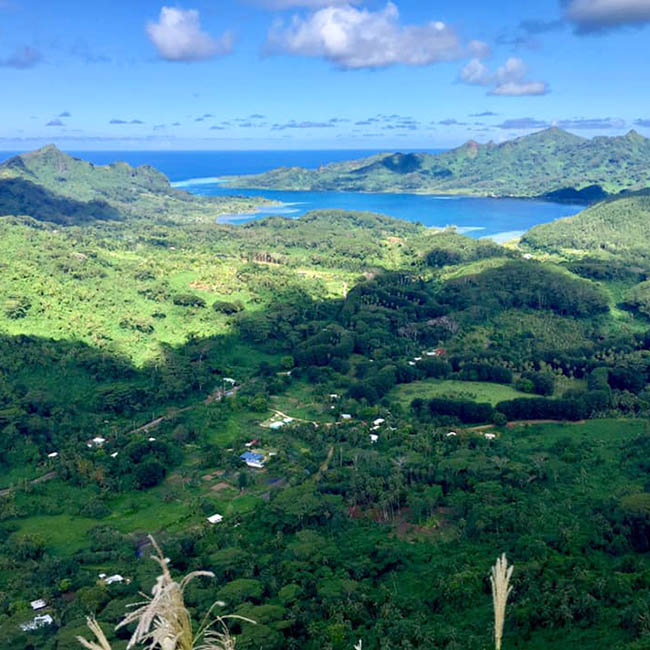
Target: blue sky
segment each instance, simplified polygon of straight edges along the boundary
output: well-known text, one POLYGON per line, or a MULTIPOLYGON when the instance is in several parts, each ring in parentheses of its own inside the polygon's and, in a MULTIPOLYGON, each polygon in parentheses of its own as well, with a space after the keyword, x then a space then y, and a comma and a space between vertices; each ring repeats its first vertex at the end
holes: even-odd
POLYGON ((149 0, 0 0, 0 84, 4 91, 0 112, 0 150, 31 149, 51 141, 66 149, 154 149, 431 148, 455 146, 469 139, 498 141, 556 124, 585 136, 626 133, 631 127, 650 137, 650 0, 535 0, 534 4, 511 0, 458 0, 454 2, 307 0, 184 0, 179 4, 149 0))

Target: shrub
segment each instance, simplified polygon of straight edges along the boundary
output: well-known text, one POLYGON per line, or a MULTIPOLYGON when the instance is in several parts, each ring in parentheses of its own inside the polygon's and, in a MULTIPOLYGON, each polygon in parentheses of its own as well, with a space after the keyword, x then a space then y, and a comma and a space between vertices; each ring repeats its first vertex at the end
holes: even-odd
POLYGON ((185 294, 176 294, 173 298, 173 302, 175 305, 187 307, 197 307, 202 308, 206 306, 206 303, 204 299, 194 294, 187 293, 185 294))
POLYGON ((230 315, 238 313, 244 310, 244 307, 242 303, 238 301, 237 302, 217 301, 213 304, 213 308, 217 313, 221 313, 226 315, 230 315))
POLYGON ((4 303, 4 312, 7 317, 14 320, 26 317, 28 312, 31 308, 31 304, 29 300, 26 296, 12 296, 4 303))

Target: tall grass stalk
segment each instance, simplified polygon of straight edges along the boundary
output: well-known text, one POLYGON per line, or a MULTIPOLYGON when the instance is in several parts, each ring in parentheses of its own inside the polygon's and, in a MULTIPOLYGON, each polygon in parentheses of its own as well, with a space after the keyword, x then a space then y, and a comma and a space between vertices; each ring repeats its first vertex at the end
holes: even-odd
POLYGON ((498 557, 495 564, 492 568, 490 579, 491 584, 494 609, 494 624, 495 650, 501 650, 503 631, 507 601, 512 589, 509 583, 514 569, 514 565, 508 566, 507 558, 504 552, 499 559, 498 557))
MULTIPOLYGON (((127 646, 127 650, 138 646, 152 650, 234 650, 236 640, 230 635, 223 617, 212 615, 214 607, 222 603, 215 602, 203 618, 196 633, 193 629, 191 617, 184 603, 184 590, 192 579, 202 576, 214 577, 213 573, 205 571, 197 571, 189 573, 179 583, 174 580, 169 570, 169 559, 165 557, 154 539, 149 537, 156 552, 152 559, 159 564, 161 571, 152 589, 151 596, 141 595, 146 599, 131 606, 137 608, 125 616, 116 629, 135 623, 136 627, 127 646)), ((96 640, 88 641, 81 637, 76 637, 82 646, 90 650, 111 650, 111 647, 95 618, 88 618, 87 623, 96 640)), ((239 616, 230 616, 250 623, 255 622, 239 616)))

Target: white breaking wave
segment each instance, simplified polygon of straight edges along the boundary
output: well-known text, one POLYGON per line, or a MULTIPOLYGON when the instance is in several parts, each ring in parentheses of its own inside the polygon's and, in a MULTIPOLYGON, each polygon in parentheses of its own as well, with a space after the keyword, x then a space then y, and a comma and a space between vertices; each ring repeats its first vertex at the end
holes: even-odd
POLYGON ((203 178, 194 178, 181 181, 172 182, 171 185, 173 187, 186 187, 198 185, 205 185, 216 184, 225 182, 225 180, 218 177, 205 177, 203 178))
POLYGON ((482 230, 485 230, 485 227, 473 226, 467 226, 463 227, 455 227, 457 233, 462 234, 464 234, 470 232, 482 230))

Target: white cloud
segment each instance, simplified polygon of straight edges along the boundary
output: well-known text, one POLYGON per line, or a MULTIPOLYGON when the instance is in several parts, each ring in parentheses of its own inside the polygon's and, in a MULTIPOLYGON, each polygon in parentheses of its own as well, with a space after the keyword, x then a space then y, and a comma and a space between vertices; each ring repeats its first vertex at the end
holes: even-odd
POLYGON ((528 67, 522 59, 517 57, 511 57, 492 74, 487 66, 475 57, 461 69, 459 77, 462 82, 475 85, 492 86, 489 95, 509 96, 544 95, 549 91, 548 86, 545 82, 527 80, 528 67))
POLYGON ((488 67, 477 58, 473 58, 461 69, 460 78, 464 83, 475 85, 489 85, 492 83, 493 77, 488 67))
POLYGON ((289 25, 279 22, 269 31, 268 50, 272 53, 286 52, 293 55, 324 58, 344 68, 352 69, 385 67, 396 64, 415 65, 425 65, 437 62, 455 60, 464 56, 458 36, 451 27, 440 21, 433 21, 423 25, 403 26, 399 24, 399 13, 397 7, 389 1, 384 9, 375 12, 346 5, 341 7, 330 6, 317 11, 306 18, 294 16, 289 25))
POLYGON ((528 71, 528 67, 523 60, 517 57, 510 57, 504 65, 498 68, 495 77, 496 83, 496 87, 489 92, 493 95, 508 96, 543 95, 548 92, 548 86, 545 82, 525 80, 528 71))
POLYGON ((158 22, 150 21, 145 28, 149 38, 156 48, 161 57, 170 61, 199 61, 230 53, 233 47, 233 39, 231 34, 226 32, 217 40, 202 30, 200 22, 199 12, 195 10, 186 10, 170 7, 162 7, 158 22))
POLYGON ((513 81, 511 82, 505 82, 491 90, 489 94, 499 96, 525 96, 544 95, 548 93, 548 85, 544 82, 519 82, 513 81))
POLYGON ((640 26, 650 22, 650 0, 569 0, 566 4, 565 15, 567 19, 575 24, 578 32, 584 33, 601 31, 626 26, 640 26))

